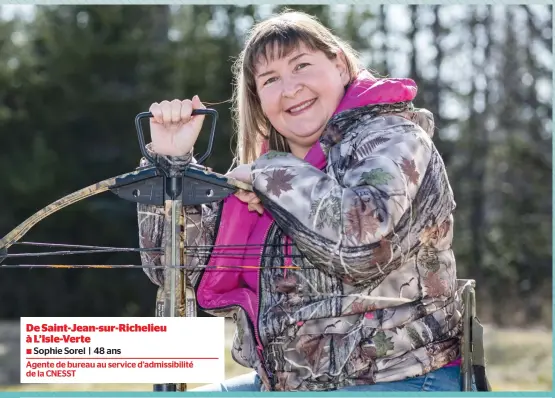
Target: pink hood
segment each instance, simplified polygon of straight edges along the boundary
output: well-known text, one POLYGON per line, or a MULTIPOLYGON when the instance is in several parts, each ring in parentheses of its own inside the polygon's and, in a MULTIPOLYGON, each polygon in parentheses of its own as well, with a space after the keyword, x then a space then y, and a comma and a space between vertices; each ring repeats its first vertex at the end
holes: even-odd
MULTIPOLYGON (((222 214, 214 249, 207 268, 225 267, 229 269, 211 269, 204 273, 199 284, 197 298, 199 305, 205 309, 213 309, 239 305, 246 311, 254 325, 255 333, 258 339, 258 308, 259 268, 261 264, 261 254, 266 235, 273 222, 272 217, 265 211, 261 217, 258 213, 248 211, 247 205, 233 195, 224 200, 222 214)), ((409 101, 415 98, 418 87, 412 79, 377 79, 364 69, 349 87, 335 113, 361 106, 409 101)), ((327 159, 318 141, 304 159, 322 171, 325 167, 327 159)), ((260 340, 257 347, 261 350, 260 340)), ((267 148, 262 148, 265 153, 267 148)))

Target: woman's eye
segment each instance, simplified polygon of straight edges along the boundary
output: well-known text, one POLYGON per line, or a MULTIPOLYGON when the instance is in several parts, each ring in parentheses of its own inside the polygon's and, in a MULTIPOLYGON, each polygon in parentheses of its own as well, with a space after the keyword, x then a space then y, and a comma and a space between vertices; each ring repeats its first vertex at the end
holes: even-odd
POLYGON ((300 69, 306 68, 304 67, 311 65, 308 63, 302 63, 298 65, 297 66, 296 68, 297 70, 300 69))
POLYGON ((263 85, 266 85, 272 82, 277 78, 273 77, 265 81, 263 85))

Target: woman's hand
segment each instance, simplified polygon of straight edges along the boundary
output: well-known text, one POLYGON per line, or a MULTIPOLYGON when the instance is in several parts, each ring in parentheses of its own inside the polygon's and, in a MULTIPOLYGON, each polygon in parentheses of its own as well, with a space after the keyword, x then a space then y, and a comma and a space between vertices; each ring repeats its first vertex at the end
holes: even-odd
POLYGON ((245 190, 240 190, 234 194, 240 200, 248 204, 248 209, 251 211, 255 211, 263 215, 264 209, 259 199, 254 192, 244 191, 245 190))
MULTIPOLYGON (((261 214, 265 211, 264 210, 259 198, 257 197, 255 193, 242 190, 240 190, 234 194, 240 200, 248 204, 248 209, 251 211, 255 211, 261 214)), ((226 174, 226 176, 231 177, 237 180, 250 184, 252 183, 251 176, 251 164, 242 164, 226 174)))
POLYGON ((152 150, 157 154, 169 156, 185 156, 191 152, 201 130, 205 115, 199 115, 191 116, 194 109, 206 109, 196 94, 192 100, 174 100, 170 102, 166 100, 159 103, 153 103, 149 109, 153 116, 150 120, 150 127, 152 143, 152 150))

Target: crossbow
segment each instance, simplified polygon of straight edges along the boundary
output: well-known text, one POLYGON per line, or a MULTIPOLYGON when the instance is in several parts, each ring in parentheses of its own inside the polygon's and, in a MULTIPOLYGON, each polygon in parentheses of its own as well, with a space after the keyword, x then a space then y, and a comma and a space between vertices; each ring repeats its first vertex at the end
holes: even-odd
MULTIPOLYGON (((155 317, 197 317, 196 295, 193 287, 187 284, 187 270, 184 265, 184 252, 187 248, 183 243, 186 238, 181 232, 184 221, 181 212, 183 206, 198 205, 221 200, 239 190, 252 190, 251 185, 211 171, 201 165, 211 153, 218 114, 216 110, 210 109, 194 110, 193 115, 203 114, 213 116, 207 151, 195 164, 190 164, 181 172, 173 171, 159 163, 147 152, 141 123, 144 119, 153 117, 149 111, 136 115, 135 124, 141 153, 152 164, 111 178, 106 179, 67 195, 38 211, 15 228, 0 240, 0 263, 5 259, 30 254, 8 254, 8 248, 17 243, 41 246, 63 246, 67 248, 78 248, 90 249, 76 253, 91 253, 113 251, 128 251, 133 249, 76 245, 62 245, 33 242, 20 242, 21 238, 34 226, 42 220, 65 207, 92 196, 109 191, 123 199, 138 203, 165 206, 164 228, 171 232, 162 244, 162 248, 152 248, 144 250, 157 250, 164 253, 162 264, 164 268, 164 284, 159 288, 156 299, 155 317)), ((154 384, 154 391, 186 391, 187 387, 185 383, 154 384)), ((50 268, 68 268, 81 267, 76 265, 43 265, 50 268)), ((83 267, 115 268, 111 265, 87 265, 83 267)), ((69 254, 76 252, 62 251, 42 254, 69 254)), ((132 264, 125 267, 137 267, 132 264)))

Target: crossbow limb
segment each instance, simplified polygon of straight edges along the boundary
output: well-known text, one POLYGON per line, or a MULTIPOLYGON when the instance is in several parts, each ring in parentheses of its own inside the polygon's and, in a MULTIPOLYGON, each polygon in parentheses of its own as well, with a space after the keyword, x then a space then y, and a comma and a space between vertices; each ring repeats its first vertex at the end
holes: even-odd
MULTIPOLYGON (((67 195, 38 211, 15 228, 0 240, 0 263, 7 257, 9 248, 16 243, 34 226, 42 220, 65 207, 92 196, 109 191, 124 199, 134 202, 161 206, 165 208, 164 229, 170 232, 163 243, 163 247, 164 285, 158 289, 155 316, 160 317, 195 317, 197 308, 195 292, 192 286, 187 285, 187 276, 184 264, 187 250, 184 244, 185 236, 181 233, 184 220, 182 216, 183 206, 203 204, 220 200, 232 194, 239 189, 252 190, 250 185, 211 171, 200 165, 210 154, 212 147, 218 113, 212 109, 195 110, 193 114, 207 114, 213 116, 212 125, 207 152, 199 159, 198 164, 189 164, 183 172, 174 172, 163 167, 152 158, 146 150, 141 124, 141 119, 153 117, 150 112, 139 113, 135 120, 140 147, 142 154, 153 165, 145 167, 104 180, 67 195)), ((169 383, 154 386, 154 391, 186 391, 186 384, 169 383)), ((61 265, 51 267, 65 267, 61 265)))

